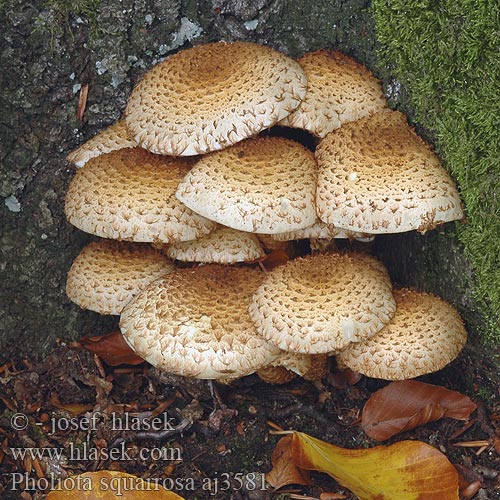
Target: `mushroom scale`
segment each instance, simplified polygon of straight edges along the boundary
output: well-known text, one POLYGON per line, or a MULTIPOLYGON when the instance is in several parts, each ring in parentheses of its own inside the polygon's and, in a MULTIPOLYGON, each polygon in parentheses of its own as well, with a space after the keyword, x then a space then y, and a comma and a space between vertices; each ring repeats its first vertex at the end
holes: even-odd
POLYGON ((377 333, 394 315, 396 307, 392 292, 392 287, 387 271, 381 262, 366 254, 344 253, 314 255, 296 259, 274 269, 267 274, 267 278, 254 295, 249 309, 250 315, 260 335, 284 351, 307 354, 332 353, 353 342, 369 338, 377 333))
POLYGON ((154 366, 171 373, 184 376, 207 379, 228 379, 246 376, 270 364, 281 352, 258 335, 246 311, 253 294, 266 276, 260 269, 232 267, 213 264, 190 269, 180 269, 156 281, 141 293, 126 307, 121 316, 120 327, 126 341, 135 352, 154 366))
POLYGON ((189 170, 192 164, 189 160, 155 155, 140 148, 128 148, 112 152, 93 158, 82 168, 77 171, 70 184, 66 195, 65 212, 69 222, 83 231, 107 238, 141 242, 167 242, 191 240, 206 234, 217 227, 217 224, 191 211, 176 199, 175 192, 179 182, 189 170))
POLYGON ((128 302, 151 282, 160 277, 173 271, 174 267, 170 260, 147 244, 137 244, 107 240, 100 240, 89 244, 80 253, 74 261, 67 275, 66 293, 69 299, 84 309, 88 309, 102 314, 119 315, 128 302))
POLYGON ((225 43, 219 42, 199 46, 179 52, 160 63, 147 72, 132 92, 125 111, 127 126, 138 144, 155 153, 183 156, 195 155, 222 149, 251 136, 273 125, 293 111, 300 103, 306 92, 306 77, 300 65, 292 59, 268 47, 246 42, 225 43))
POLYGON ((462 319, 454 307, 433 294, 406 289, 394 290, 397 307, 396 313, 390 322, 374 338, 358 343, 353 343, 337 355, 337 360, 340 366, 350 368, 367 376, 387 380, 405 380, 440 370, 456 358, 466 343, 467 335, 462 319))

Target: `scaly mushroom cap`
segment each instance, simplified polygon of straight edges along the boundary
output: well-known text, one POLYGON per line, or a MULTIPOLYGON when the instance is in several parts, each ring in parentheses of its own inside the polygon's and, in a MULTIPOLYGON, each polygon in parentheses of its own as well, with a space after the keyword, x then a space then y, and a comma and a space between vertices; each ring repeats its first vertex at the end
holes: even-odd
POLYGON ((69 299, 84 309, 89 309, 102 314, 119 315, 128 302, 154 280, 173 271, 174 267, 169 259, 146 244, 135 244, 110 240, 101 240, 91 243, 85 247, 74 261, 68 273, 66 288, 66 292, 69 299))
POLYGON ((219 150, 252 136, 273 125, 293 111, 304 97, 306 90, 306 76, 298 63, 282 54, 267 47, 245 42, 225 43, 221 42, 203 45, 182 51, 168 58, 151 69, 133 90, 126 109, 127 126, 138 144, 154 153, 189 156, 219 150))
POLYGON ((208 218, 226 226, 243 231, 270 234, 304 228, 314 223, 316 219, 316 211, 314 202, 317 176, 317 165, 313 154, 299 143, 279 137, 249 139, 227 149, 204 156, 199 160, 179 185, 176 195, 179 200, 194 211, 208 218))
POLYGON ((331 224, 327 224, 319 220, 317 220, 314 224, 303 229, 276 234, 272 237, 277 241, 287 241, 303 239, 343 239, 366 238, 366 233, 360 233, 336 227, 331 224))
POLYGON ((208 265, 195 268, 178 270, 162 279, 156 281, 133 300, 122 313, 120 327, 126 341, 136 353, 158 368, 178 375, 208 379, 222 379, 242 377, 270 364, 279 354, 279 350, 268 343, 258 335, 246 312, 252 295, 265 278, 265 273, 257 269, 229 267, 218 265, 208 265))
POLYGON ((83 166, 90 159, 109 152, 121 149, 135 147, 137 144, 129 137, 129 133, 125 124, 125 120, 120 120, 108 127, 87 141, 75 150, 67 155, 67 160, 79 168, 83 166))
POLYGON ((316 151, 319 166, 318 185, 316 201, 319 218, 324 222, 355 231, 377 234, 386 233, 395 233, 413 230, 424 232, 442 223, 463 218, 461 203, 456 186, 428 145, 417 136, 402 113, 389 110, 385 110, 371 116, 346 125, 325 137, 320 143, 316 151))
POLYGON ((270 366, 283 367, 290 371, 297 374, 306 380, 312 381, 316 381, 320 380, 326 376, 328 371, 328 355, 324 354, 301 354, 283 351, 280 355, 270 366))
POLYGON ((386 107, 386 102, 379 82, 366 67, 358 63, 344 54, 334 51, 321 50, 304 55, 298 61, 307 76, 307 92, 305 98, 296 110, 282 121, 280 125, 304 129, 321 138, 325 137, 328 133, 346 123, 357 120, 381 110, 386 107))
POLYGON ((167 242, 188 240, 203 236, 217 227, 215 223, 204 218, 188 209, 176 199, 175 194, 179 181, 186 175, 192 163, 187 160, 155 155, 140 148, 134 148, 115 151, 91 159, 82 169, 78 170, 71 182, 66 195, 65 212, 69 222, 85 232, 108 238, 140 242, 167 242))
POLYGON ((377 335, 367 341, 351 344, 336 357, 341 367, 348 367, 367 376, 388 380, 405 380, 440 370, 456 358, 466 343, 467 334, 460 316, 454 307, 435 295, 406 289, 394 290, 397 307, 395 316, 377 335))
POLYGON ((264 257, 265 253, 259 240, 255 234, 239 231, 225 227, 220 227, 208 235, 196 240, 174 243, 170 244, 164 249, 164 253, 173 259, 183 261, 192 262, 213 263, 230 264, 238 262, 243 262, 254 261, 264 257))
POLYGON ((363 254, 320 254, 293 260, 272 270, 254 295, 249 311, 258 331, 265 339, 286 351, 308 354, 331 353, 343 348, 351 342, 360 341, 376 334, 393 316, 396 308, 389 277, 384 265, 371 256, 363 254))
POLYGON ((266 383, 274 385, 279 385, 287 383, 296 378, 297 374, 287 369, 282 366, 269 366, 256 371, 256 373, 260 379, 266 383))

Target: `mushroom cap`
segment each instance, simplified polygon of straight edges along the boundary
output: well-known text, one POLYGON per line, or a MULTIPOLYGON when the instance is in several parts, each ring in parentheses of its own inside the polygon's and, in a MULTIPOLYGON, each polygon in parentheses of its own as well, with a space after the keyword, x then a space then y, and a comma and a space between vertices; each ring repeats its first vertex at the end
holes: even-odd
POLYGON ((137 144, 129 137, 129 133, 126 127, 125 120, 120 120, 100 132, 67 155, 68 162, 74 163, 76 167, 80 168, 92 158, 116 150, 135 147, 137 144))
POLYGON ((277 241, 287 241, 312 238, 313 239, 343 239, 366 238, 366 233, 360 233, 340 228, 331 224, 327 224, 318 219, 314 224, 303 229, 276 234, 272 237, 277 241))
POLYGON ((107 238, 141 242, 168 242, 194 239, 208 233, 217 226, 214 222, 204 218, 188 209, 176 199, 175 194, 178 183, 190 169, 191 161, 155 155, 140 148, 130 148, 111 152, 91 159, 84 167, 77 171, 69 186, 66 197, 65 212, 69 222, 83 231, 107 238))
POLYGON ((192 262, 213 263, 230 264, 238 262, 245 262, 258 260, 266 255, 259 240, 255 234, 239 231, 225 227, 220 227, 211 233, 196 240, 173 243, 169 245, 164 249, 164 253, 173 259, 183 261, 192 262))
POLYGON ((169 259, 146 244, 135 244, 110 240, 100 240, 89 244, 80 253, 74 261, 69 271, 66 286, 66 292, 69 299, 84 309, 89 309, 102 314, 119 315, 127 303, 136 295, 154 280, 173 271, 174 267, 169 259))
POLYGON ((319 50, 305 55, 298 60, 307 77, 307 94, 297 109, 282 121, 280 125, 304 129, 319 137, 325 137, 328 133, 346 123, 357 120, 381 110, 387 106, 380 83, 366 67, 346 55, 336 51, 319 50))
POLYGON ((316 200, 318 215, 324 222, 355 231, 377 234, 386 233, 395 233, 413 230, 423 232, 445 222, 463 218, 460 196, 453 181, 429 146, 420 138, 408 124, 404 115, 397 111, 385 110, 368 117, 345 125, 322 139, 316 151, 319 167, 317 195, 316 200))
POLYGON ((314 223, 316 219, 316 211, 314 202, 317 178, 317 165, 313 154, 300 144, 294 141, 278 137, 261 137, 247 140, 229 148, 203 156, 180 183, 176 195, 179 200, 194 211, 208 218, 226 226, 243 231, 267 234, 277 233, 304 228, 314 223))
POLYGON ((274 385, 279 385, 287 383, 296 378, 297 374, 289 370, 282 366, 268 366, 256 371, 256 373, 260 379, 266 383, 274 385))
POLYGON ((306 380, 313 381, 320 380, 325 377, 328 371, 328 354, 302 354, 283 351, 280 356, 270 365, 276 367, 282 367, 300 376, 306 380))
POLYGON ((405 380, 440 370, 456 358, 466 343, 467 335, 462 319, 454 307, 439 297, 432 294, 406 289, 394 290, 394 295, 397 305, 396 313, 392 319, 376 336, 363 342, 350 344, 346 349, 336 355, 340 366, 348 367, 367 376, 388 380, 405 380))
POLYGON ((246 42, 225 43, 219 42, 199 46, 179 52, 155 66, 146 74, 132 92, 126 110, 127 127, 138 144, 155 153, 184 156, 200 154, 221 149, 254 135, 278 122, 296 108, 305 95, 307 82, 303 70, 296 61, 268 47, 246 42))
POLYGON ((249 309, 250 315, 258 331, 265 339, 286 351, 307 354, 331 353, 343 348, 351 342, 364 340, 374 335, 394 316, 396 306, 391 292, 392 287, 387 271, 381 262, 366 254, 347 253, 343 254, 319 254, 293 260, 270 271, 264 282, 255 293, 249 309))
POLYGON ((279 354, 279 350, 258 335, 246 311, 253 293, 262 282, 266 274, 258 269, 222 266, 213 264, 189 269, 181 269, 153 283, 136 297, 124 310, 121 317, 120 327, 126 341, 136 353, 158 368, 178 375, 208 379, 222 379, 242 377, 270 364, 279 354))

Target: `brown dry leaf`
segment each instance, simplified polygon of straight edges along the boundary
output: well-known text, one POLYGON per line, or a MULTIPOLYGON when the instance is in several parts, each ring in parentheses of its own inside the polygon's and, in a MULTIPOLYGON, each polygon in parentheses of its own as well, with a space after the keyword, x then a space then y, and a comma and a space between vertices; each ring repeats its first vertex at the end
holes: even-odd
POLYGON ((274 250, 263 259, 260 261, 263 265, 266 270, 269 271, 279 266, 287 263, 290 259, 290 258, 286 251, 280 249, 278 250, 274 250))
POLYGON ((477 407, 468 397, 457 392, 446 389, 442 387, 411 380, 392 383, 372 395, 363 409, 361 426, 368 436, 378 441, 382 441, 391 437, 396 434, 444 417, 466 420, 477 407))
POLYGON ((363 376, 359 373, 347 368, 347 369, 336 371, 338 372, 328 374, 327 380, 331 385, 337 389, 342 390, 350 386, 356 385, 363 376))
POLYGON ((51 393, 50 402, 55 408, 67 411, 69 413, 76 416, 81 415, 93 409, 95 405, 89 404, 70 403, 66 404, 61 402, 57 393, 51 393))
POLYGON ((112 366, 116 366, 122 364, 138 365, 145 361, 135 354, 125 341, 120 331, 116 331, 102 336, 86 337, 82 338, 79 342, 85 349, 98 356, 108 364, 112 366))
POLYGON ((295 465, 302 469, 324 472, 331 476, 341 485, 351 490, 361 500, 458 500, 458 472, 441 452, 426 443, 415 441, 404 441, 388 446, 380 446, 370 449, 349 450, 329 444, 302 433, 294 432, 292 436, 292 459, 295 465))
POLYGON ((153 482, 147 482, 136 476, 121 472, 105 470, 103 471, 89 472, 76 476, 72 476, 56 484, 56 488, 51 491, 47 496, 47 500, 114 500, 117 498, 124 500, 183 500, 183 498, 172 492, 153 482))
POLYGON ((298 468, 293 464, 292 457, 291 444, 293 435, 287 435, 278 442, 272 454, 272 461, 273 467, 270 472, 265 475, 266 482, 270 484, 273 488, 278 489, 284 486, 292 484, 305 485, 311 484, 309 472, 298 468))

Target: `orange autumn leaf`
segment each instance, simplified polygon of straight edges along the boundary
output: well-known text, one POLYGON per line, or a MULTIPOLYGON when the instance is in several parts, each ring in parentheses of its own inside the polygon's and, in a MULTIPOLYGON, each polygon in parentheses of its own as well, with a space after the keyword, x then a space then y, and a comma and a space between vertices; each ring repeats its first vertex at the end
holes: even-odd
POLYGON ((394 382, 373 394, 363 409, 361 425, 363 429, 371 438, 382 441, 391 437, 396 434, 444 417, 466 420, 477 407, 468 397, 458 392, 449 390, 442 387, 411 380, 394 382))
POLYGON ((55 408, 59 409, 64 410, 73 415, 81 415, 93 409, 94 405, 90 404, 76 403, 63 403, 61 402, 57 393, 51 393, 50 402, 55 408))
POLYGON ((292 435, 287 435, 278 442, 273 452, 271 459, 273 467, 270 472, 265 475, 266 482, 270 484, 273 488, 278 489, 284 486, 292 484, 305 485, 311 484, 309 473, 308 471, 297 468, 292 461, 292 454, 291 447, 292 435))
POLYGON ((179 495, 167 490, 160 484, 153 482, 148 482, 136 476, 117 471, 105 471, 89 472, 76 476, 72 476, 56 484, 52 491, 47 495, 47 500, 114 500, 117 498, 124 500, 184 500, 179 495))
POLYGON ((280 249, 278 250, 274 250, 263 259, 260 261, 266 270, 270 271, 278 266, 286 264, 290 259, 290 258, 286 251, 280 249))
POLYGON ((441 452, 426 443, 415 441, 404 441, 388 446, 380 446, 369 449, 349 450, 332 445, 302 433, 293 432, 291 445, 293 463, 302 469, 324 472, 332 477, 341 485, 351 490, 361 500, 458 500, 458 472, 441 452))
POLYGON ((145 361, 135 354, 125 341, 121 332, 116 331, 102 336, 86 337, 82 338, 79 342, 83 347, 103 360, 111 366, 116 366, 122 364, 138 365, 145 361))

